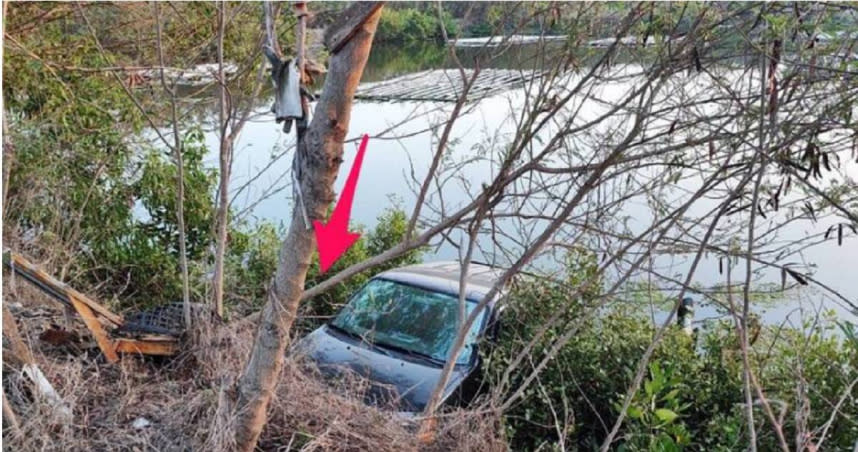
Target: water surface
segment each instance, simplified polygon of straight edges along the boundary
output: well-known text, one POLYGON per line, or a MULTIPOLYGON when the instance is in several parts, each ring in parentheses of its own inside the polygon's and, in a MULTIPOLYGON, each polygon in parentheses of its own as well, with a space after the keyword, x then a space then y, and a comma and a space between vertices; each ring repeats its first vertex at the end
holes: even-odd
MULTIPOLYGON (((358 100, 354 105, 341 173, 334 190, 340 191, 355 155, 358 137, 365 133, 371 136, 384 135, 370 140, 353 206, 352 220, 371 228, 385 208, 395 205, 410 211, 415 201, 415 175, 420 182, 428 169, 437 139, 437 133, 429 129, 441 123, 451 108, 450 104, 425 102, 376 102, 358 100)), ((247 124, 237 143, 231 186, 234 193, 233 207, 251 221, 268 221, 283 225, 288 224, 292 203, 289 179, 294 134, 284 134, 267 114, 270 99, 259 104, 257 119, 247 124)), ((524 103, 525 97, 520 89, 482 101, 458 121, 453 130, 452 160, 465 160, 481 153, 489 157, 466 163, 460 171, 463 177, 451 180, 442 192, 444 205, 449 209, 467 202, 480 185, 493 179, 495 165, 485 149, 509 140, 515 128, 509 117, 524 103)), ((803 251, 794 258, 815 266, 814 275, 852 301, 858 300, 858 288, 853 279, 858 264, 858 239, 848 238, 841 247, 831 240, 803 251)), ((422 44, 404 48, 375 46, 362 81, 378 81, 418 71, 452 66, 447 49, 436 45, 422 44)), ((804 309, 807 316, 820 307, 831 308, 840 315, 851 317, 845 307, 823 291, 808 288, 789 292, 786 302, 757 304, 754 309, 769 323, 797 319, 796 309, 804 309)), ((511 49, 490 62, 494 67, 530 69, 542 55, 525 46, 511 49)), ((692 284, 704 288, 725 283, 725 276, 719 269, 719 256, 708 255, 701 261, 692 284)), ((824 231, 832 222, 827 220, 814 223, 808 219, 794 221, 778 234, 777 241, 784 243, 824 231)), ((659 256, 652 264, 661 273, 683 280, 692 256, 686 254, 659 256)), ((650 224, 651 210, 642 199, 630 201, 623 213, 632 230, 642 230, 650 224)), ((775 287, 780 285, 781 276, 779 271, 760 271, 755 280, 755 287, 775 287)), ((430 251, 427 259, 455 259, 459 255, 455 247, 443 244, 430 251)), ((486 239, 481 242, 486 249, 476 259, 488 262, 499 257, 500 252, 486 239)), ((211 152, 208 163, 216 167, 218 139, 215 133, 207 133, 206 140, 211 152)), ((601 95, 607 98, 621 95, 630 85, 608 86, 601 95)), ((717 200, 697 204, 689 214, 703 215, 717 200)), ((459 52, 460 61, 473 61, 473 49, 464 49, 459 52)), ((718 316, 711 306, 699 310, 697 318, 718 316)), ((733 271, 733 281, 744 280, 743 263, 733 271)), ((596 114, 600 107, 593 105, 584 109, 583 116, 596 114)), ((678 189, 694 190, 694 182, 683 180, 678 189)), ((858 166, 852 163, 847 172, 852 175, 858 174, 858 166)), ((760 233, 766 231, 766 222, 761 220, 760 233)), ((630 71, 640 70, 639 66, 629 65, 630 71)), ((546 259, 537 264, 552 265, 546 259)), ((623 123, 609 124, 623 128, 623 123)))

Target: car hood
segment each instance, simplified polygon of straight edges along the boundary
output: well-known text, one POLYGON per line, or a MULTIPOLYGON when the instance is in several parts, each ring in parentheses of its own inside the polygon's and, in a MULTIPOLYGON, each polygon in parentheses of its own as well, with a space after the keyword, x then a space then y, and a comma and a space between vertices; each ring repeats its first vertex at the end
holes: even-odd
MULTIPOLYGON (((423 410, 441 375, 442 368, 413 360, 405 355, 392 351, 379 351, 358 339, 341 333, 327 326, 323 326, 306 336, 296 345, 295 353, 308 357, 315 362, 321 372, 327 377, 334 377, 342 374, 343 370, 350 370, 370 381, 370 386, 365 398, 367 403, 378 405, 387 405, 394 404, 399 411, 414 412, 423 410)), ((470 371, 456 366, 445 389, 444 399, 460 385, 470 371)))

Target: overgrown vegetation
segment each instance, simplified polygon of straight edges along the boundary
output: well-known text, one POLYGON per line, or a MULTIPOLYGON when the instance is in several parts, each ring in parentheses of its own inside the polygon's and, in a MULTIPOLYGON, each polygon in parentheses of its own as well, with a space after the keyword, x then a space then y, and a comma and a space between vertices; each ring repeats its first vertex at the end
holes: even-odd
MULTIPOLYGON (((324 276, 313 254, 303 288, 316 287, 333 274, 345 275, 342 282, 300 305, 295 324, 276 333, 294 338, 324 323, 372 274, 420 261, 428 243, 452 243, 466 231, 476 248, 490 249, 524 269, 558 249, 568 250, 561 279, 521 273, 512 280, 497 344, 482 346, 486 395, 470 409, 444 408, 435 441, 427 447, 388 413, 360 402, 368 382, 356 381, 330 388, 287 358, 285 373, 274 378, 277 396, 259 446, 267 450, 594 450, 601 446, 634 451, 785 449, 853 450, 858 433, 858 336, 854 325, 828 312, 806 313, 797 323, 761 324, 751 308, 760 306, 759 284, 751 280, 704 286, 653 270, 653 258, 699 254, 726 261, 728 272, 742 261, 750 273, 766 268, 784 277, 769 299, 792 295, 791 286, 819 285, 830 299, 855 307, 837 288, 825 287, 802 251, 827 241, 849 256, 856 231, 856 185, 850 169, 858 148, 856 112, 855 5, 458 3, 385 6, 375 42, 394 44, 370 57, 386 61, 376 78, 450 65, 448 48, 437 45, 446 37, 524 34, 566 35, 565 44, 534 50, 532 61, 546 64, 538 83, 529 84, 514 118, 464 156, 461 129, 447 135, 442 127, 462 119, 457 113, 424 131, 436 168, 423 175, 414 164, 411 181, 430 190, 413 224, 438 227, 434 237, 409 230, 410 215, 395 205, 382 212, 374 229, 354 225, 364 235, 324 276), (635 297, 607 290, 606 275, 638 277, 648 258, 653 284, 630 280, 622 288, 643 291, 662 314, 676 305, 658 283, 700 290, 722 307, 720 320, 707 320, 693 336, 672 326, 662 333, 635 297), (406 252, 364 271, 347 274, 354 266, 407 242, 406 252), (620 33, 633 40, 626 47, 588 46, 588 41, 620 33), (487 181, 466 172, 469 163, 491 163, 487 181), (810 230, 794 241, 780 235, 799 222, 810 230), (746 304, 741 314, 730 296, 746 304)), ((143 75, 165 53, 168 66, 183 68, 215 61, 217 6, 213 3, 168 3, 155 21, 151 3, 20 3, 6 4, 4 55, 4 246, 25 253, 51 273, 123 312, 179 300, 182 289, 177 213, 177 166, 171 155, 170 99, 179 105, 179 148, 184 160, 184 220, 192 302, 210 301, 216 171, 205 164, 213 95, 205 89, 178 94, 143 75)), ((203 318, 184 339, 184 353, 173 361, 129 358, 110 368, 81 346, 53 347, 39 341, 40 327, 61 321, 60 309, 25 316, 41 295, 4 289, 4 303, 12 301, 39 364, 80 421, 59 427, 50 406, 31 392, 18 363, 4 359, 4 390, 22 422, 6 443, 15 450, 121 449, 234 450, 235 387, 253 343, 253 327, 239 318, 261 309, 277 267, 289 259, 283 226, 231 218, 226 249, 226 323, 210 324, 203 318), (135 428, 138 417, 154 425, 135 428)), ((258 50, 262 37, 257 3, 229 3, 224 55, 240 69, 228 83, 230 101, 253 105, 252 87, 266 76, 258 50)), ((290 54, 295 19, 280 5, 276 40, 290 54)), ((489 48, 462 64, 496 64, 514 51, 489 48)))
MULTIPOLYGON (((176 168, 150 124, 125 91, 126 80, 117 81, 109 71, 62 70, 66 67, 82 68, 124 64, 134 66, 156 58, 151 46, 121 46, 123 35, 116 34, 119 24, 148 35, 154 27, 150 8, 139 4, 54 6, 47 4, 30 3, 12 5, 6 30, 15 37, 5 42, 4 91, 6 118, 15 150, 13 159, 3 163, 11 167, 4 226, 4 236, 74 286, 98 289, 93 291, 122 310, 160 304, 181 299, 181 281, 177 249, 176 168), (102 53, 86 25, 88 19, 98 29, 102 53), (26 50, 36 45, 47 60, 34 60, 26 50), (44 15, 45 23, 36 30, 28 22, 44 15), (70 47, 71 52, 62 52, 61 45, 70 47)), ((184 210, 192 299, 204 303, 209 293, 207 277, 211 264, 216 173, 203 160, 214 151, 205 146, 203 130, 188 122, 181 138, 185 177, 184 210)), ((259 307, 273 273, 283 232, 268 222, 231 224, 227 282, 227 305, 243 313, 259 307)), ((180 4, 168 11, 164 33, 169 38, 175 66, 184 67, 201 62, 210 62, 215 49, 213 41, 198 49, 188 28, 178 26, 179 18, 213 27, 214 3, 180 4)), ((404 231, 405 213, 391 208, 379 218, 380 229, 369 231, 332 270, 364 260, 400 240, 404 231)), ((243 27, 229 27, 225 52, 232 61, 241 61, 256 43, 255 10, 242 5, 235 10, 243 27)), ((308 316, 327 315, 367 278, 360 275, 307 305, 308 316)), ((150 88, 134 92, 152 118, 164 113, 153 104, 159 96, 150 88)), ((415 261, 420 252, 410 252, 389 266, 415 261)), ((316 266, 307 280, 312 285, 320 279, 316 266)), ((288 45, 294 38, 284 34, 280 45, 288 45)), ((280 14, 286 22, 293 20, 288 14, 280 14)), ((245 85, 239 77, 234 83, 245 85)))
MULTIPOLYGON (((137 156, 128 149, 128 156, 114 159, 114 171, 110 173, 85 159, 85 152, 68 161, 41 151, 43 144, 20 140, 10 190, 10 218, 17 218, 16 224, 7 226, 6 232, 33 238, 21 244, 42 257, 56 260, 69 281, 82 287, 99 287, 101 293, 117 297, 119 310, 137 305, 156 305, 180 299, 180 285, 175 214, 175 167, 156 149, 143 150, 137 156), (130 161, 124 172, 115 167, 130 161)), ((231 227, 227 272, 227 306, 245 313, 259 308, 276 265, 283 232, 267 221, 254 224, 236 224, 231 227)), ((185 218, 194 300, 204 301, 208 281, 204 276, 211 263, 214 172, 203 165, 203 157, 209 151, 202 143, 202 133, 192 130, 184 138, 185 175, 186 181, 185 218)), ((378 227, 367 232, 332 269, 344 268, 379 253, 402 239, 407 221, 403 211, 391 207, 378 218, 378 227)), ((305 305, 307 316, 329 316, 369 275, 359 275, 305 305)), ((414 251, 386 264, 386 268, 417 262, 420 252, 414 251)), ((315 285, 321 279, 316 258, 308 278, 308 286, 315 285)))
MULTIPOLYGON (((148 67, 157 61, 156 46, 141 44, 155 39, 155 24, 151 4, 69 4, 30 3, 10 5, 6 10, 4 51, 4 130, 11 152, 4 152, 4 167, 11 170, 4 188, 4 237, 74 286, 94 288, 89 291, 110 301, 115 298, 120 309, 140 304, 154 304, 181 299, 178 265, 176 203, 176 169, 165 150, 164 122, 166 92, 158 85, 142 82, 134 71, 118 71, 116 67, 148 67)), ((213 201, 215 173, 202 162, 209 150, 203 143, 203 132, 195 122, 183 123, 180 141, 185 162, 185 229, 195 300, 205 297, 204 281, 212 242, 213 201)), ((196 33, 213 27, 215 4, 176 4, 165 13, 163 33, 171 45, 163 50, 170 65, 182 68, 209 61, 215 49, 213 40, 200 48, 196 33)), ((236 9, 236 19, 244 25, 230 28, 226 56, 236 62, 254 52, 259 31, 247 18, 256 12, 244 7, 236 9)), ((233 93, 237 98, 253 78, 246 75, 234 79, 233 93)))
POLYGON ((407 7, 403 8, 385 8, 377 30, 375 40, 380 43, 402 43, 428 41, 443 42, 445 30, 449 38, 457 37, 457 27, 451 16, 447 13, 442 13, 441 18, 435 8, 424 10, 407 7))
MULTIPOLYGON (((597 449, 616 420, 625 390, 631 383, 638 360, 649 345, 656 330, 641 305, 623 302, 596 317, 581 317, 585 307, 598 297, 600 287, 594 286, 579 298, 569 298, 582 283, 589 280, 595 268, 592 260, 574 259, 567 271, 568 281, 549 283, 531 280, 520 280, 510 296, 509 312, 505 312, 500 342, 487 355, 487 370, 495 395, 502 400, 515 392, 523 380, 532 372, 535 363, 526 360, 512 370, 508 381, 503 378, 515 356, 559 311, 561 315, 530 355, 542 357, 553 339, 572 328, 577 331, 504 416, 505 431, 512 450, 597 449)), ((743 448, 749 441, 743 410, 742 361, 733 320, 708 321, 693 337, 676 327, 669 330, 650 361, 644 383, 631 402, 627 419, 619 434, 619 450, 638 451, 709 450, 731 451, 743 448)), ((773 406, 788 413, 800 407, 798 416, 784 418, 785 435, 793 439, 799 432, 817 438, 825 427, 830 450, 849 450, 858 436, 858 424, 852 421, 829 423, 833 408, 839 405, 840 415, 852 420, 858 418, 858 384, 858 343, 853 333, 844 334, 835 314, 825 312, 820 318, 809 318, 799 328, 781 325, 763 325, 751 349, 753 369, 773 406)), ((771 431, 758 437, 759 450, 776 450, 779 444, 771 431)), ((763 410, 757 405, 758 423, 763 424, 763 410)))

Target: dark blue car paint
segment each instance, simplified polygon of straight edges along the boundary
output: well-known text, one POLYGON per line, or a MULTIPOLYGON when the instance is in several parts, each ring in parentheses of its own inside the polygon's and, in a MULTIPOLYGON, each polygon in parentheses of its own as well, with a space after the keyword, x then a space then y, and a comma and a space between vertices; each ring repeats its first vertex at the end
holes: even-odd
MULTIPOLYGON (((328 326, 323 326, 301 340, 299 351, 314 361, 324 375, 331 377, 339 375, 344 370, 351 371, 371 381, 373 385, 368 394, 368 402, 380 405, 395 404, 400 411, 421 411, 438 382, 442 370, 440 366, 424 362, 399 352, 385 349, 363 342, 359 339, 339 332, 328 326)), ((458 387, 474 368, 472 364, 456 366, 447 387, 447 395, 458 387)))
MULTIPOLYGON (((366 403, 385 406, 404 412, 422 412, 443 371, 441 365, 399 351, 368 343, 356 337, 341 332, 329 325, 325 325, 309 334, 296 344, 295 352, 311 359, 325 376, 332 379, 345 371, 349 371, 369 380, 371 385, 366 397, 366 403)), ((380 274, 376 278, 387 279, 439 292, 458 295, 458 276, 441 267, 449 263, 437 263, 393 270, 380 274)), ((475 349, 468 364, 457 364, 445 389, 445 403, 456 404, 467 403, 475 394, 470 393, 480 386, 480 356, 475 349)), ((484 279, 469 282, 465 289, 468 300, 478 301, 490 290, 484 279)), ((487 305, 488 315, 483 317, 481 339, 488 330, 493 337, 495 328, 486 327, 496 321, 495 299, 487 305)), ((483 268, 483 278, 487 271, 483 268)))

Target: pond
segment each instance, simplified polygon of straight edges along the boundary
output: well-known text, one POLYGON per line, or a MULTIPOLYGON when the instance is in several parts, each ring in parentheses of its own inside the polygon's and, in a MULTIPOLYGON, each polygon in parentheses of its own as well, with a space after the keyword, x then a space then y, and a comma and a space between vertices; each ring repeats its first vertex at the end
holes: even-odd
MULTIPOLYGON (((415 201, 413 174, 420 178, 428 169, 437 136, 426 128, 442 121, 451 109, 451 104, 426 102, 378 102, 357 100, 354 105, 340 177, 336 181, 335 190, 339 192, 356 153, 357 139, 363 134, 385 136, 370 139, 354 201, 352 220, 369 228, 374 227, 377 217, 387 208, 395 204, 409 212, 415 201), (393 127, 396 133, 386 133, 393 127)), ((268 221, 281 225, 287 224, 292 207, 289 171, 295 134, 284 134, 267 113, 272 101, 266 99, 259 106, 254 119, 247 124, 237 142, 231 186, 233 193, 233 208, 248 221, 268 221)), ((525 101, 521 92, 511 91, 482 101, 459 121, 453 129, 453 158, 465 159, 487 143, 505 141, 514 130, 509 116, 525 101)), ((429 43, 408 46, 377 46, 373 49, 362 81, 374 82, 429 69, 452 67, 447 48, 429 43)), ((804 250, 798 255, 805 263, 815 265, 814 275, 855 303, 858 298, 858 285, 853 281, 858 262, 858 240, 849 237, 841 247, 831 240, 804 250)), ((765 321, 775 323, 787 318, 794 323, 800 323, 798 309, 810 316, 821 306, 832 309, 841 316, 855 319, 846 307, 821 291, 813 289, 792 290, 786 300, 778 294, 779 302, 755 304, 754 309, 765 321)), ((491 179, 494 170, 491 158, 471 161, 463 166, 462 172, 466 177, 452 183, 444 192, 444 202, 451 205, 468 201, 467 190, 491 179)), ((539 54, 533 47, 518 45, 491 62, 493 68, 528 68, 539 54)), ((725 283, 717 256, 707 255, 700 264, 693 281, 693 285, 705 288, 725 283)), ((824 232, 830 222, 794 221, 776 239, 786 241, 824 232)), ((686 253, 658 257, 653 263, 663 275, 680 275, 690 267, 691 256, 686 253)), ((649 210, 645 203, 631 202, 626 214, 632 223, 648 226, 649 210)), ((432 249, 425 258, 430 260, 458 258, 458 251, 450 245, 442 245, 432 249)), ((781 272, 760 272, 754 283, 761 287, 780 286, 781 272)), ((212 151, 207 163, 217 167, 218 138, 213 131, 206 134, 207 144, 212 151)), ((697 319, 719 316, 715 309, 705 305, 697 313, 697 319)), ((473 48, 458 49, 458 55, 463 64, 473 60, 473 48)), ((475 260, 493 261, 492 245, 487 245, 488 254, 478 255, 475 260)), ((734 270, 733 281, 745 279, 743 269, 734 270)), ((858 167, 853 163, 848 173, 858 174, 858 167)), ((659 310, 654 319, 663 318, 663 311, 659 310)))

